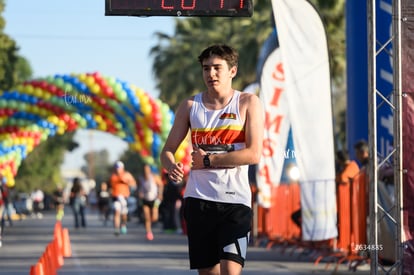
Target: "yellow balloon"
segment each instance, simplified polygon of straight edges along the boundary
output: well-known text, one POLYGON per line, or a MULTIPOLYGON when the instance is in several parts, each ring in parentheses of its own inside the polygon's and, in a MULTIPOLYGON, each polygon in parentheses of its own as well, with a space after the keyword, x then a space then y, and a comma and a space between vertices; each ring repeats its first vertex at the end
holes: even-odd
POLYGON ((42 89, 38 88, 34 88, 33 95, 37 97, 42 97, 43 93, 42 89))
POLYGON ((8 181, 14 177, 11 169, 10 166, 7 166, 5 170, 5 176, 8 181))
POLYGON ((58 117, 53 115, 53 116, 48 117, 47 120, 47 121, 56 125, 58 125, 59 119, 58 117))
POLYGON ((106 131, 107 127, 106 123, 104 122, 102 122, 98 124, 98 129, 102 131, 106 131))
POLYGON ((42 90, 42 95, 45 100, 49 100, 51 96, 50 93, 44 90, 42 90))
POLYGON ((153 136, 151 135, 145 135, 144 139, 145 141, 146 146, 149 148, 150 148, 153 142, 153 136))
POLYGON ((95 114, 94 116, 94 120, 99 124, 103 122, 103 121, 102 117, 98 114, 95 114))
POLYGON ((16 137, 18 138, 13 139, 14 144, 17 145, 21 145, 22 143, 22 139, 20 137, 16 137))
POLYGON ((15 182, 14 177, 8 177, 7 180, 7 185, 10 189, 11 188, 15 186, 15 182))
POLYGON ((85 83, 90 89, 94 83, 94 80, 92 76, 86 76, 85 81, 85 83))
POLYGON ((180 161, 184 158, 185 154, 185 150, 181 148, 180 148, 176 151, 175 156, 175 158, 179 161, 180 161))
POLYGON ((34 143, 30 143, 32 144, 27 144, 26 147, 27 153, 29 153, 33 151, 34 147, 34 143))
POLYGON ((94 84, 90 87, 91 91, 95 94, 99 94, 100 93, 100 89, 99 85, 95 83, 96 84, 94 84))
POLYGON ((152 109, 150 104, 149 103, 141 105, 141 110, 145 116, 149 116, 151 113, 152 109))
POLYGON ((86 74, 79 74, 78 78, 79 80, 84 82, 86 79, 87 78, 86 74))
POLYGON ((142 98, 140 98, 144 95, 144 91, 142 89, 138 88, 137 89, 136 87, 135 92, 136 95, 139 99, 141 103, 142 98))
POLYGON ((24 141, 24 143, 27 145, 25 146, 34 145, 34 139, 32 138, 25 138, 24 141))
POLYGON ((133 142, 133 146, 134 150, 139 151, 143 150, 142 149, 142 144, 138 141, 134 143, 133 142))
POLYGON ((34 89, 33 86, 29 85, 25 86, 24 87, 22 90, 28 94, 30 95, 34 93, 34 89))

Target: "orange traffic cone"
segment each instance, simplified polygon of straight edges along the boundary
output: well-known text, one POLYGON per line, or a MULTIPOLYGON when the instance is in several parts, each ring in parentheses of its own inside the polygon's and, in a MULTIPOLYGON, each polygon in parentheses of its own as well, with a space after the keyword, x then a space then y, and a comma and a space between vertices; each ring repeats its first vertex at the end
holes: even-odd
POLYGON ((47 246, 40 260, 40 261, 43 265, 44 269, 44 273, 48 275, 51 274, 56 274, 56 271, 53 264, 50 253, 50 249, 47 246))
POLYGON ((56 267, 57 269, 63 266, 64 264, 64 260, 62 250, 62 245, 59 246, 59 242, 56 240, 58 239, 54 239, 53 243, 52 241, 53 249, 54 258, 56 265, 56 267))
POLYGON ((32 265, 30 271, 30 275, 46 275, 44 271, 43 265, 40 261, 35 264, 37 265, 32 265))
POLYGON ((62 233, 62 253, 63 257, 71 257, 72 255, 71 245, 69 235, 69 231, 67 228, 63 228, 62 233))
POLYGON ((62 226, 60 221, 58 221, 55 223, 54 234, 54 238, 57 242, 60 250, 62 250, 63 245, 62 238, 63 234, 62 233, 62 226))
POLYGON ((42 265, 44 274, 48 274, 48 269, 47 262, 45 258, 46 257, 46 253, 44 252, 41 257, 40 256, 39 263, 43 264, 42 265))

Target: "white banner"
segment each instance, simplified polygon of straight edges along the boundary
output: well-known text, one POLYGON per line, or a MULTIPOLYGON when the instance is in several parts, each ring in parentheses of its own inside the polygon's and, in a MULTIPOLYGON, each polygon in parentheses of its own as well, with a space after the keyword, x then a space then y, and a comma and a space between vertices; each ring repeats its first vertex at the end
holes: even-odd
POLYGON ((324 26, 319 16, 311 4, 305 0, 272 0, 273 8, 285 75, 285 87, 289 112, 289 117, 292 129, 297 164, 300 172, 302 216, 302 236, 304 240, 325 240, 337 237, 336 212, 335 169, 331 98, 331 92, 328 51, 324 26))
POLYGON ((281 60, 281 54, 278 47, 268 57, 264 64, 261 79, 261 88, 260 97, 263 103, 265 111, 265 122, 264 145, 262 157, 257 170, 258 202, 261 207, 267 208, 271 208, 271 196, 272 186, 278 185, 281 177, 284 160, 284 152, 287 142, 289 127, 288 104, 284 86, 285 77, 281 60))

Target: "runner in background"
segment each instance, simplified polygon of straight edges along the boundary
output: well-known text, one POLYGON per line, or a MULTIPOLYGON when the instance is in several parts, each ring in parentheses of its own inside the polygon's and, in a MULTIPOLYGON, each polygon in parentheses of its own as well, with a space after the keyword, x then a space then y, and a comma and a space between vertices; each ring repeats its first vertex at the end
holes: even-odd
POLYGON ((159 206, 162 200, 163 188, 163 184, 159 175, 152 174, 151 167, 146 163, 143 168, 143 176, 140 180, 139 185, 139 197, 142 202, 142 208, 144 216, 144 220, 147 240, 152 241, 154 237, 152 230, 152 223, 158 221, 159 215, 159 206))
POLYGON ((110 179, 112 194, 114 213, 114 235, 127 234, 127 227, 128 213, 127 200, 130 195, 130 188, 136 189, 136 182, 134 178, 131 173, 125 170, 124 163, 120 161, 117 161, 114 166, 114 170, 112 174, 110 179))

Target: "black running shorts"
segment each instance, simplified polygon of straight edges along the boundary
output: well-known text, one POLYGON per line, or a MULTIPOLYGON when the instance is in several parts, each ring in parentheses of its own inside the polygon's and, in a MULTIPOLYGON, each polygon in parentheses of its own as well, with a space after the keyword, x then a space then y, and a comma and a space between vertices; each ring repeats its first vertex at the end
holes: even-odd
POLYGON ((235 204, 215 202, 191 198, 186 198, 184 202, 184 216, 186 220, 190 262, 190 269, 199 269, 213 267, 222 260, 229 260, 234 261, 243 266, 245 261, 247 248, 249 241, 249 235, 251 230, 252 212, 251 208, 241 204, 235 204))

